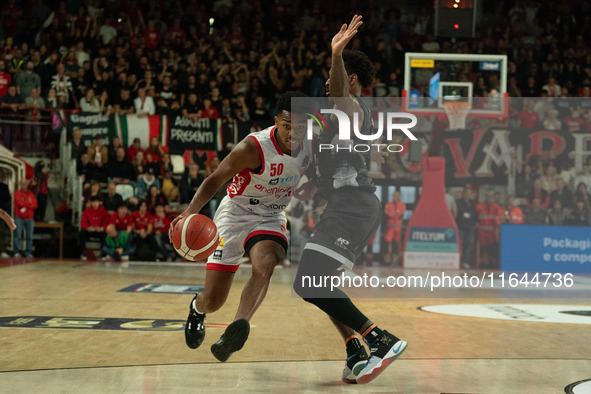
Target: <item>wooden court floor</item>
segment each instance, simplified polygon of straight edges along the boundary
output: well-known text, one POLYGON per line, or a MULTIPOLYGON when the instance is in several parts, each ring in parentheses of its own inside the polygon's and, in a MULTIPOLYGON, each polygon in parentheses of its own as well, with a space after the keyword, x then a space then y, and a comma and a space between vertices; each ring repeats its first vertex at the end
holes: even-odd
POLYGON ((250 337, 244 348, 225 363, 218 363, 208 349, 233 319, 242 287, 251 273, 248 267, 238 270, 227 304, 219 311, 206 317, 207 330, 204 344, 197 350, 188 349, 184 342, 183 327, 192 295, 155 292, 120 292, 135 284, 199 285, 203 283, 204 268, 188 264, 92 263, 77 261, 37 261, 19 265, 6 260, 0 271, 0 392, 12 393, 45 392, 123 392, 127 393, 222 392, 300 392, 347 393, 352 392, 447 393, 561 393, 569 383, 591 379, 591 325, 581 324, 517 321, 458 316, 428 312, 418 308, 429 305, 452 304, 566 304, 581 307, 591 307, 591 298, 546 299, 532 298, 478 298, 478 293, 459 292, 457 298, 365 298, 354 301, 372 320, 410 343, 406 352, 377 379, 365 386, 344 385, 339 381, 346 354, 342 341, 328 319, 314 307, 290 295, 290 269, 277 268, 265 301, 253 318, 250 337))

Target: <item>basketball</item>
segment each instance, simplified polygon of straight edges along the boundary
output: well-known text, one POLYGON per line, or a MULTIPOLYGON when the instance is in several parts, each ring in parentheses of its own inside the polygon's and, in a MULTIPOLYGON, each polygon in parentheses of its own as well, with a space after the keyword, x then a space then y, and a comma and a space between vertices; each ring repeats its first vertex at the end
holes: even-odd
POLYGON ((175 249, 180 256, 186 259, 196 261, 201 261, 207 259, 215 250, 218 244, 218 233, 217 228, 213 221, 208 217, 200 214, 192 214, 175 223, 172 236, 172 243, 175 249))

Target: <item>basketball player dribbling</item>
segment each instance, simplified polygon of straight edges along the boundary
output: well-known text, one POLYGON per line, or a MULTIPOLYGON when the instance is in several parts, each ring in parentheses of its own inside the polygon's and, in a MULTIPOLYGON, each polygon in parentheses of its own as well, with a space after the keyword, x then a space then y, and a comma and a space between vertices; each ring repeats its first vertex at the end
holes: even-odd
MULTIPOLYGON (((351 269, 357 257, 364 249, 380 224, 382 216, 381 203, 374 193, 375 187, 368 173, 371 158, 369 153, 342 152, 326 151, 315 153, 316 172, 321 175, 316 179, 319 196, 328 201, 326 208, 304 248, 294 283, 294 289, 297 294, 329 315, 345 341, 348 358, 341 379, 347 383, 368 383, 374 379, 406 349, 407 343, 377 326, 356 307, 345 293, 339 289, 321 288, 304 288, 302 277, 325 277, 334 274, 336 270, 343 267, 351 269), (369 356, 359 338, 359 333, 370 349, 369 356)), ((363 102, 355 99, 361 95, 362 88, 371 86, 375 70, 366 55, 359 51, 344 51, 347 44, 355 35, 362 24, 361 16, 355 15, 349 25, 344 24, 339 32, 332 39, 332 60, 327 95, 331 97, 344 97, 348 100, 334 100, 335 108, 347 113, 350 119, 355 119, 352 114, 359 114, 357 130, 366 135, 375 134, 370 110, 363 102)), ((329 127, 318 135, 318 144, 334 143, 338 130, 338 120, 331 116, 329 127)), ((347 143, 356 142, 348 139, 347 143)))
POLYGON ((196 294, 190 304, 190 310, 185 330, 186 345, 193 349, 200 347, 205 335, 204 321, 206 314, 217 311, 225 302, 234 277, 244 253, 249 255, 252 265, 252 274, 244 288, 234 322, 229 325, 222 336, 211 348, 213 355, 222 362, 226 361, 232 353, 241 349, 248 337, 250 328, 249 321, 263 300, 275 267, 284 261, 288 245, 285 209, 289 203, 297 185, 312 158, 311 143, 304 139, 306 123, 304 115, 291 114, 291 98, 305 96, 297 92, 287 92, 279 97, 276 108, 275 126, 251 134, 239 143, 211 175, 207 177, 197 191, 188 208, 172 222, 170 229, 182 218, 200 211, 227 180, 233 177, 233 182, 227 187, 228 194, 219 205, 214 218, 219 233, 219 245, 207 262, 204 290, 196 294))

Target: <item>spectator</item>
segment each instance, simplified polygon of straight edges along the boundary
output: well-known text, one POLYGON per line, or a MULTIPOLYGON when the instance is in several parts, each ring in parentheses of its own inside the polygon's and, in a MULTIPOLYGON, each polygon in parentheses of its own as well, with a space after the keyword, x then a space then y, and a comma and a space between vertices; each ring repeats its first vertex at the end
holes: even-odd
POLYGON ((547 80, 547 84, 546 84, 542 86, 542 90, 546 90, 548 92, 548 96, 551 97, 559 97, 561 94, 561 89, 560 85, 557 84, 555 78, 551 75, 547 80))
POLYGON ((470 263, 471 253, 476 226, 478 222, 478 213, 476 209, 476 205, 473 192, 469 187, 465 187, 461 199, 456 200, 457 213, 456 220, 462 249, 461 252, 461 262, 463 267, 467 269, 471 267, 470 263))
POLYGON ((398 256, 401 238, 402 222, 403 217, 406 210, 406 205, 400 201, 400 194, 398 191, 394 191, 392 195, 392 201, 385 203, 384 213, 387 218, 387 228, 384 237, 384 241, 388 244, 387 251, 384 256, 384 265, 392 265, 398 256))
POLYGON ((12 122, 22 120, 21 116, 23 113, 25 102, 21 96, 17 94, 17 90, 15 85, 9 85, 7 94, 0 99, 0 107, 2 110, 2 119, 7 122, 2 122, 3 144, 7 149, 11 150, 15 147, 18 135, 20 131, 20 125, 12 122))
POLYGON ((152 97, 147 95, 145 86, 138 89, 138 96, 134 100, 135 113, 139 115, 139 116, 144 115, 154 115, 156 111, 156 107, 154 101, 152 97))
POLYGON ((170 217, 165 214, 164 205, 159 204, 154 207, 155 214, 154 215, 154 230, 155 240, 158 247, 158 251, 157 258, 164 259, 167 261, 171 261, 174 254, 169 238, 168 232, 170 227, 171 221, 170 217))
POLYGON ((562 128, 562 124, 560 120, 558 118, 558 111, 555 109, 551 107, 546 112, 546 116, 543 122, 543 125, 544 129, 549 130, 554 130, 554 131, 563 129, 562 128))
POLYGON ((56 68, 57 72, 51 79, 50 87, 56 90, 57 97, 67 106, 70 102, 70 97, 73 91, 73 86, 69 76, 65 75, 65 66, 63 63, 59 63, 56 68))
POLYGON ((164 152, 162 155, 160 166, 160 176, 164 176, 164 173, 168 170, 171 174, 175 171, 174 170, 172 163, 170 154, 168 152, 164 152))
POLYGON ((28 110, 26 119, 28 122, 32 122, 35 124, 25 124, 25 132, 26 140, 30 141, 33 152, 39 152, 41 148, 42 131, 41 126, 36 123, 41 121, 41 110, 45 108, 45 103, 43 98, 39 96, 40 88, 30 88, 30 95, 25 100, 25 105, 28 110))
POLYGON ((104 180, 106 174, 106 170, 108 163, 108 149, 103 143, 103 138, 100 134, 95 137, 94 143, 88 147, 87 152, 89 156, 89 161, 94 165, 95 169, 95 177, 99 180, 104 180))
POLYGON ((109 219, 109 224, 115 225, 117 231, 124 231, 131 234, 133 227, 134 220, 131 214, 129 213, 127 205, 125 203, 121 203, 118 207, 116 212, 111 215, 109 219))
POLYGON ((101 104, 99 100, 95 95, 94 89, 90 88, 91 89, 87 89, 84 97, 80 99, 79 107, 81 111, 86 112, 94 112, 98 113, 101 112, 101 104))
POLYGON ((119 206, 123 204, 123 200, 121 195, 116 192, 116 185, 114 182, 110 182, 107 186, 107 192, 103 194, 102 198, 103 202, 103 206, 108 213, 109 217, 113 215, 117 210, 119 206))
POLYGON ((546 209, 542 207, 541 202, 539 198, 533 198, 531 205, 531 208, 526 209, 526 218, 527 224, 536 225, 542 225, 545 223, 546 215, 546 209))
POLYGON ((109 163, 107 170, 107 175, 108 179, 116 184, 134 184, 136 179, 135 172, 133 166, 129 163, 125 157, 125 150, 123 147, 119 147, 117 151, 116 160, 109 163))
POLYGON ((0 59, 0 99, 8 92, 8 88, 11 83, 12 79, 10 74, 6 72, 5 71, 6 66, 4 61, 0 59))
POLYGON ((577 191, 579 188, 579 184, 582 183, 584 184, 587 190, 591 190, 591 176, 590 167, 587 163, 582 166, 582 170, 574 179, 574 185, 577 185, 577 191))
POLYGON ((117 150, 121 147, 123 146, 121 139, 122 138, 116 137, 111 138, 111 143, 108 147, 108 158, 109 162, 116 160, 117 154, 117 150))
POLYGON ((136 178, 137 178, 147 172, 148 168, 146 164, 145 158, 143 150, 138 150, 136 153, 134 158, 131 163, 135 173, 136 178))
POLYGON ((210 97, 205 97, 203 101, 203 109, 201 112, 201 117, 206 118, 213 119, 217 119, 220 117, 218 111, 216 107, 212 106, 212 102, 210 97))
POLYGON ((156 185, 151 185, 148 190, 147 195, 145 199, 148 205, 148 209, 151 214, 155 214, 155 207, 158 205, 162 205, 164 208, 168 203, 168 202, 164 194, 160 191, 156 185))
POLYGON ((89 184, 89 185, 83 192, 83 209, 90 207, 90 204, 91 198, 95 197, 99 199, 102 203, 102 195, 100 191, 100 183, 95 180, 92 180, 89 184))
POLYGON ((151 186, 155 186, 159 192, 160 188, 160 181, 155 177, 153 169, 149 168, 146 173, 138 177, 137 186, 137 194, 139 198, 145 199, 148 194, 148 190, 151 186))
POLYGON ((582 116, 584 112, 579 106, 572 106, 570 109, 570 113, 563 119, 565 126, 568 131, 572 133, 581 131, 583 129, 585 121, 582 116))
POLYGON ((524 217, 523 212, 520 207, 515 205, 514 200, 515 202, 515 197, 512 195, 507 195, 506 200, 506 205, 505 209, 501 211, 502 216, 501 218, 501 222, 509 224, 522 224, 524 221, 524 217))
POLYGON ((181 203, 189 203, 192 199, 196 191, 203 181, 204 180, 203 176, 199 172, 199 166, 195 163, 191 163, 185 171, 181 179, 181 184, 180 188, 181 194, 181 203))
POLYGON ((574 200, 575 206, 577 201, 582 201, 584 202, 586 207, 589 207, 590 203, 589 189, 586 186, 583 182, 580 182, 577 186, 577 187, 574 194, 574 200))
POLYGON ((151 137, 148 148, 145 151, 145 155, 144 155, 148 167, 153 169, 155 175, 161 175, 160 166, 162 158, 165 152, 163 148, 158 137, 151 137))
MULTIPOLYGON (((71 157, 76 160, 80 158, 83 153, 88 153, 88 149, 84 144, 82 140, 82 131, 78 128, 73 129, 73 135, 71 143, 71 157)), ((88 157, 90 161, 90 153, 88 157)))
POLYGON ((481 255, 483 259, 483 265, 489 267, 495 266, 498 262, 497 228, 499 223, 499 216, 500 207, 493 202, 494 196, 494 192, 487 192, 485 196, 485 202, 480 203, 475 207, 478 214, 478 238, 481 248, 481 255))
POLYGON ((91 238, 99 239, 103 243, 105 236, 105 228, 108 224, 109 218, 107 212, 101 204, 101 201, 99 197, 95 195, 90 198, 89 206, 83 211, 80 226, 81 230, 79 234, 79 242, 82 252, 81 259, 86 261, 86 256, 85 252, 86 248, 86 242, 91 238))
POLYGON ((125 87, 120 90, 119 98, 115 100, 114 105, 114 112, 119 115, 123 115, 132 114, 136 111, 135 110, 134 100, 130 96, 130 92, 129 88, 125 87))
POLYGON ((149 261, 154 260, 158 249, 156 242, 153 235, 153 218, 148 209, 146 201, 141 201, 139 204, 139 209, 132 214, 134 221, 133 229, 135 250, 136 250, 136 257, 140 260, 149 261))
POLYGON ((126 155, 127 159, 130 163, 133 162, 133 161, 136 156, 137 152, 142 150, 141 145, 141 140, 138 138, 134 138, 132 143, 128 148, 127 146, 126 155))
POLYGON ((202 114, 202 110, 199 108, 199 104, 197 101, 197 94, 192 92, 188 95, 188 99, 183 107, 182 112, 183 117, 187 118, 193 121, 193 122, 197 122, 200 118, 202 114))
POLYGON ((168 200, 168 204, 165 208, 165 212, 169 215, 175 217, 182 212, 183 212, 187 205, 182 203, 181 202, 181 195, 179 186, 174 186, 171 190, 167 198, 168 200))
POLYGON ((540 179, 542 182, 542 189, 550 193, 556 189, 556 181, 558 177, 557 173, 556 168, 551 162, 546 167, 544 175, 540 179))
POLYGON ((33 257, 33 241, 34 219, 34 211, 37 207, 37 201, 33 193, 28 190, 30 181, 27 179, 21 179, 19 182, 19 188, 14 194, 14 211, 16 227, 13 239, 13 247, 14 257, 17 258, 21 257, 20 250, 20 242, 23 231, 25 231, 26 242, 25 255, 27 257, 33 257))
POLYGON ((176 183, 172 176, 173 175, 171 171, 169 170, 164 170, 164 174, 161 181, 161 191, 167 199, 170 195, 171 191, 176 185, 176 183))
POLYGON ((588 208, 588 203, 582 200, 577 200, 575 203, 575 208, 567 220, 567 224, 574 226, 587 226, 591 225, 589 209, 588 208))
POLYGON ((572 208, 573 204, 573 196, 567 184, 561 176, 556 179, 556 189, 550 193, 550 197, 551 205, 557 200, 561 201, 561 206, 565 208, 572 208))
POLYGON ((555 199, 552 203, 552 207, 547 213, 545 221, 546 225, 565 225, 570 216, 571 211, 563 206, 560 199, 555 199))
POLYGON ((532 130, 536 128, 539 123, 539 114, 533 109, 534 105, 534 101, 531 99, 524 99, 524 109, 520 112, 518 120, 519 127, 525 129, 532 130))
POLYGON ((539 199, 541 209, 547 209, 550 204, 549 193, 542 188, 542 182, 540 178, 535 179, 533 189, 528 195, 527 198, 526 208, 531 209, 533 206, 533 199, 539 199))
POLYGON ((44 221, 48 198, 48 187, 49 171, 43 160, 41 160, 35 164, 34 171, 34 175, 30 185, 37 201, 38 206, 35 211, 34 218, 35 221, 44 221))
POLYGON ((38 89, 40 92, 41 86, 41 79, 39 75, 33 71, 34 66, 33 62, 29 60, 27 62, 25 71, 20 73, 16 78, 17 92, 24 100, 31 95, 31 89, 38 89))
POLYGON ((116 226, 110 223, 106 228, 106 235, 104 244, 101 250, 101 258, 104 260, 129 261, 131 255, 133 255, 134 251, 131 240, 130 233, 125 231, 117 231, 116 226))

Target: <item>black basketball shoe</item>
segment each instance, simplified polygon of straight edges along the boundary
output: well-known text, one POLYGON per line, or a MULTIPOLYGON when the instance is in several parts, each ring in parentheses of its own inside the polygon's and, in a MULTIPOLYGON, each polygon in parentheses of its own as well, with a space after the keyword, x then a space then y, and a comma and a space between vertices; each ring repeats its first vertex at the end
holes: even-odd
POLYGON ((365 384, 370 382, 374 379, 402 354, 407 347, 407 342, 400 339, 384 330, 381 334, 370 343, 370 357, 366 365, 357 377, 357 383, 361 384, 365 384))
POLYGON ((238 319, 229 325, 219 340, 211 346, 211 352, 219 361, 223 362, 227 361, 231 354, 241 349, 248 338, 250 327, 249 322, 245 319, 238 319))
POLYGON ((342 380, 344 383, 355 384, 357 383, 357 377, 365 367, 367 363, 369 357, 365 348, 361 344, 358 340, 354 339, 356 342, 350 352, 348 348, 348 355, 345 366, 342 376, 342 380))
POLYGON ((206 315, 197 312, 193 307, 193 302, 196 298, 198 293, 197 293, 190 303, 190 310, 185 328, 185 337, 186 343, 189 348, 194 349, 198 348, 202 343, 204 339, 205 335, 205 331, 204 320, 206 315))

